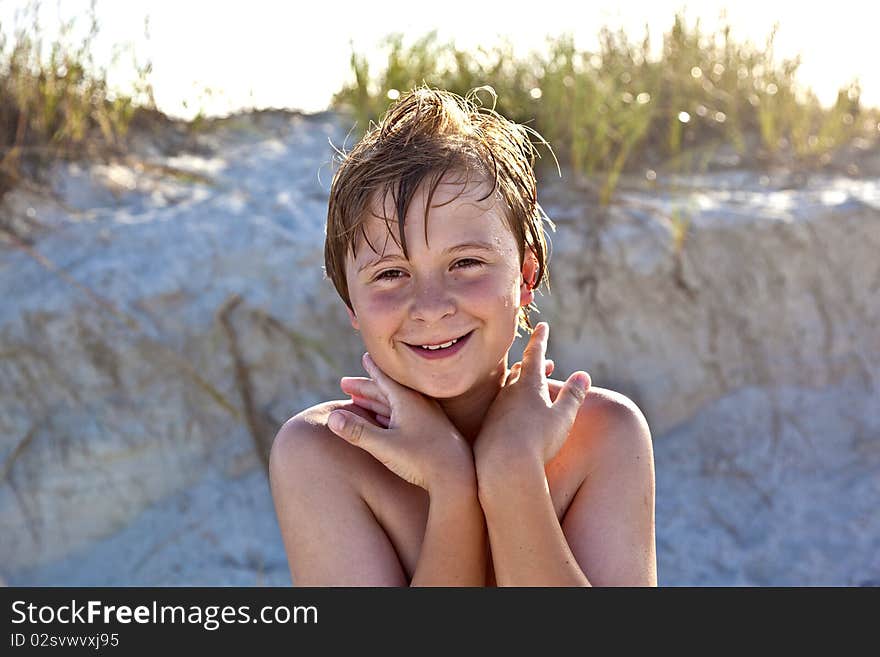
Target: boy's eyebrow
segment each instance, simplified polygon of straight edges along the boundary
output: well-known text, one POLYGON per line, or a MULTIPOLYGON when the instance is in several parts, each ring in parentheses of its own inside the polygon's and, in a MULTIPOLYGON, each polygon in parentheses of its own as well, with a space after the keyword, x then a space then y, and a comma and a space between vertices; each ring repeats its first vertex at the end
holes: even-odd
MULTIPOLYGON (((488 251, 495 251, 496 249, 492 244, 482 241, 470 241, 447 248, 443 251, 443 255, 472 249, 488 251)), ((399 253, 391 253, 383 256, 377 259, 367 262, 358 269, 358 273, 370 267, 375 266, 384 262, 394 260, 403 259, 403 255, 399 253)))

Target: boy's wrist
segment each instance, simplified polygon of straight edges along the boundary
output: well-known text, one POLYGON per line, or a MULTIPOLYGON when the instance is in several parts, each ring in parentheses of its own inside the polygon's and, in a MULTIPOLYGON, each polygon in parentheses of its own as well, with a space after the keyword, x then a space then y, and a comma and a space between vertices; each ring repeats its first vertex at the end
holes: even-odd
POLYGON ((450 447, 450 451, 441 463, 436 464, 427 478, 426 489, 432 497, 439 494, 445 497, 454 496, 475 492, 477 484, 476 470, 471 449, 462 438, 450 447))
POLYGON ((511 487, 531 486, 533 482, 541 482, 545 480, 545 472, 543 460, 540 455, 532 454, 521 448, 515 449, 513 445, 488 451, 483 451, 475 461, 479 495, 481 500, 511 487))
POLYGON ((491 433, 482 433, 478 438, 473 449, 475 467, 478 477, 482 475, 489 476, 497 472, 502 473, 523 468, 530 469, 534 463, 539 463, 543 466, 541 455, 533 452, 529 443, 518 439, 519 435, 513 435, 507 431, 499 432, 495 431, 491 433))
POLYGON ((459 467, 445 472, 428 482, 427 489, 432 501, 439 498, 446 500, 464 499, 475 496, 477 491, 477 481, 476 472, 473 462, 465 462, 459 467))

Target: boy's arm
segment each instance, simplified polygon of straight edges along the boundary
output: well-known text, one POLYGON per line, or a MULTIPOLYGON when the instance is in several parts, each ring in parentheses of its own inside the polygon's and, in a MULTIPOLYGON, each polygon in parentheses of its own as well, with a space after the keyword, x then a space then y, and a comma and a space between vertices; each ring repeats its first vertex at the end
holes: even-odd
POLYGON ((416 568, 410 586, 484 586, 486 579, 486 561, 487 557, 484 516, 478 500, 475 476, 470 481, 454 482, 438 487, 431 491, 427 525, 416 568))
MULTIPOLYGON (((406 586, 407 578, 395 549, 360 490, 357 479, 380 477, 383 466, 359 450, 353 451, 342 441, 326 433, 324 428, 298 416, 285 424, 273 442, 270 463, 271 489, 294 584, 298 586, 406 586)), ((410 585, 484 585, 486 552, 485 525, 476 494, 476 480, 471 467, 470 477, 448 477, 431 496, 426 531, 410 585)))
POLYGON ((516 586, 657 586, 654 526, 654 471, 650 433, 643 417, 633 403, 618 395, 616 399, 605 397, 584 405, 572 429, 571 448, 580 457, 571 459, 584 478, 561 524, 557 518, 542 462, 512 455, 479 466, 479 498, 485 514, 496 578, 499 585, 516 586))
POLYGON ((472 452, 436 403, 430 403, 417 393, 407 392, 390 381, 379 370, 373 373, 394 396, 392 410, 401 424, 384 429, 351 412, 337 411, 331 414, 328 425, 337 435, 368 453, 378 462, 399 477, 426 490, 429 496, 428 517, 421 549, 411 582, 411 586, 481 586, 485 585, 486 551, 485 525, 477 494, 477 481, 472 452))
POLYGON ((484 474, 480 476, 479 497, 486 521, 497 586, 591 586, 571 549, 556 515, 542 465, 537 462, 533 464, 521 464, 506 476, 484 474))
POLYGON ((274 439, 270 459, 270 482, 273 499, 294 585, 312 587, 341 586, 406 586, 406 576, 392 543, 361 494, 353 473, 371 474, 368 460, 328 433, 315 419, 300 415, 288 421, 274 439))
POLYGON ((364 366, 374 379, 342 378, 341 383, 344 391, 377 418, 376 424, 347 413, 335 414, 340 423, 332 429, 348 442, 371 454, 376 461, 399 477, 426 490, 429 502, 425 531, 411 581, 411 586, 484 586, 486 581, 487 547, 483 514, 478 500, 476 474, 472 451, 436 403, 390 379, 365 355, 364 366))

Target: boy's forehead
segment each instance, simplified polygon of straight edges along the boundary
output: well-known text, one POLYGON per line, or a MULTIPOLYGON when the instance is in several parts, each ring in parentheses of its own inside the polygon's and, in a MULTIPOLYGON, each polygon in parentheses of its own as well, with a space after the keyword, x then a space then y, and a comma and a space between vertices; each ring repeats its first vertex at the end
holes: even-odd
MULTIPOLYGON (((429 239, 446 236, 454 238, 467 234, 475 238, 480 237, 500 244, 503 240, 498 229, 510 233, 502 218, 499 194, 491 194, 492 186, 486 181, 472 176, 465 187, 465 178, 447 175, 439 182, 431 200, 431 207, 427 217, 429 239)), ((357 232, 354 245, 358 255, 365 246, 368 253, 372 253, 371 244, 379 253, 398 248, 394 241, 401 242, 397 210, 392 194, 378 191, 373 194, 367 214, 363 222, 363 230, 369 239, 369 244, 365 241, 362 231, 357 232)), ((413 196, 409 204, 404 222, 410 249, 413 236, 425 236, 425 208, 429 186, 423 181, 413 196)))

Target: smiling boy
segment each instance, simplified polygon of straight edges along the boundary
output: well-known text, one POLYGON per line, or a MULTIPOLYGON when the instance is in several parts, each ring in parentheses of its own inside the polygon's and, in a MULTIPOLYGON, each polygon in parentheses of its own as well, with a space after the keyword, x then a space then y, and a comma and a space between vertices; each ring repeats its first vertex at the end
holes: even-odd
POLYGON ((530 332, 535 289, 547 278, 544 214, 537 202, 533 147, 524 128, 449 92, 420 88, 404 96, 343 160, 331 186, 325 249, 326 269, 367 349, 363 364, 370 377, 342 378, 341 387, 352 399, 321 403, 289 419, 277 434, 269 461, 272 492, 294 584, 305 586, 342 585, 656 585, 653 454, 650 433, 640 410, 623 395, 591 386, 586 372, 576 372, 564 382, 547 378, 554 366, 545 358, 549 327, 544 321, 534 329, 521 363, 508 367, 508 352, 520 327, 530 332))

